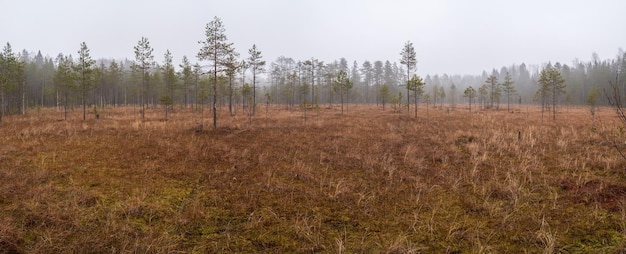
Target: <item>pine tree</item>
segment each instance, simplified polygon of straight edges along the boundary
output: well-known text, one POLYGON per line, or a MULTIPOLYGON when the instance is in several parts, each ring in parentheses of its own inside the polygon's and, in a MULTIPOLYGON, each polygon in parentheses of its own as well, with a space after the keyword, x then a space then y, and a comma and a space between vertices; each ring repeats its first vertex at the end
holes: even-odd
POLYGON ((509 72, 507 72, 505 77, 505 81, 502 84, 502 89, 505 94, 506 94, 507 98, 507 111, 510 112, 510 97, 516 93, 516 90, 514 86, 514 83, 511 76, 509 72))
POLYGON ((168 109, 171 107, 173 110, 174 100, 174 92, 176 88, 176 75, 173 63, 173 57, 170 51, 166 49, 166 53, 164 55, 164 62, 161 68, 162 72, 163 79, 167 93, 166 95, 161 97, 161 102, 165 107, 165 114, 167 120, 168 109))
POLYGON ((380 88, 380 94, 383 110, 384 112, 385 108, 385 104, 390 95, 389 87, 387 84, 383 84, 380 88))
MULTIPOLYGON (((353 85, 358 87, 363 83, 358 63, 356 62, 358 61, 353 61, 352 67, 350 70, 346 69, 346 73, 348 73, 348 71, 350 71, 349 76, 351 77, 349 77, 353 85)), ((366 98, 364 97, 363 96, 362 101, 366 101, 366 98)), ((336 70, 333 74, 334 75, 336 74, 336 70)))
POLYGON ((256 115, 256 78, 257 74, 265 72, 265 67, 266 62, 261 60, 262 58, 261 51, 257 50, 256 46, 254 43, 252 47, 249 51, 250 57, 249 55, 248 62, 252 72, 253 77, 252 88, 252 115, 256 115))
POLYGON ((24 61, 17 56, 13 51, 11 45, 7 42, 0 56, 0 123, 2 118, 7 112, 10 113, 11 109, 6 107, 10 104, 8 97, 8 95, 22 91, 22 114, 24 110, 24 95, 23 91, 25 67, 24 61))
POLYGON ((446 89, 442 86, 439 87, 438 95, 440 99, 440 109, 443 109, 443 101, 446 96, 445 90, 446 89))
MULTIPOLYGON (((369 87, 371 86, 373 78, 373 70, 371 62, 367 60, 363 62, 361 69, 361 71, 363 79, 363 83, 365 87, 365 100, 364 100, 367 104, 369 101, 369 87)), ((354 78, 353 76, 353 80, 354 82, 354 78)), ((356 66, 356 61, 355 64, 356 66)))
MULTIPOLYGON (((424 86, 425 84, 422 78, 416 75, 412 75, 414 76, 408 81, 407 86, 408 90, 413 92, 415 107, 415 116, 417 119, 419 98, 423 95, 424 90, 424 86)), ((410 94, 407 94, 407 97, 410 97, 410 94)))
POLYGON ((141 116, 142 120, 145 119, 145 105, 147 102, 146 98, 147 96, 147 87, 148 75, 150 70, 154 64, 154 56, 152 55, 153 49, 150 44, 147 38, 143 37, 134 48, 135 52, 135 63, 133 66, 135 70, 140 72, 142 77, 141 90, 141 116))
POLYGON ((201 80, 200 80, 202 72, 200 64, 196 62, 192 67, 193 67, 192 74, 193 78, 194 92, 194 110, 198 111, 198 102, 200 98, 200 93, 199 95, 200 89, 200 84, 201 80))
POLYGON ((193 74, 191 64, 187 56, 183 56, 181 63, 179 66, 181 69, 179 74, 181 81, 182 79, 182 84, 184 95, 184 104, 185 108, 187 108, 189 100, 189 87, 192 85, 193 81, 193 74))
POLYGON ((560 73, 555 67, 545 67, 541 72, 539 82, 544 90, 550 94, 552 98, 552 102, 553 120, 557 119, 556 118, 556 107, 558 103, 558 99, 560 94, 565 93, 565 86, 566 88, 565 80, 560 73))
POLYGON ((494 103, 497 99, 499 86, 497 78, 495 75, 490 75, 485 82, 486 85, 488 85, 489 93, 489 108, 493 108, 494 104, 494 103))
POLYGON ((311 105, 316 104, 315 83, 315 79, 316 75, 319 76, 319 72, 321 69, 320 65, 319 67, 319 62, 315 59, 313 58, 310 60, 305 60, 304 64, 310 72, 311 84, 311 89, 310 87, 311 93, 311 98, 310 103, 313 104, 311 105), (317 68, 317 73, 316 71, 317 68))
POLYGON ((379 60, 374 62, 373 75, 374 84, 376 93, 375 98, 376 96, 376 105, 378 105, 380 97, 379 90, 380 92, 380 86, 383 81, 384 73, 384 71, 383 62, 379 60))
POLYGON ((61 91, 64 100, 63 104, 64 110, 64 120, 67 120, 67 115, 68 99, 70 91, 75 87, 75 74, 72 70, 72 62, 70 58, 66 56, 61 55, 58 59, 57 69, 54 78, 54 83, 56 87, 57 91, 61 91))
POLYGON ((205 40, 198 43, 201 44, 201 48, 197 56, 200 61, 207 60, 209 61, 213 68, 212 72, 213 84, 213 100, 212 104, 213 112, 213 127, 217 129, 217 106, 216 108, 217 96, 218 73, 224 71, 226 67, 225 63, 226 60, 233 50, 232 47, 232 43, 229 43, 225 33, 225 28, 220 18, 214 17, 213 21, 209 22, 205 28, 205 40))
POLYGON ((15 60, 15 57, 12 51, 11 44, 7 43, 3 50, 2 54, 0 54, 0 122, 1 122, 6 110, 6 93, 10 86, 11 76, 11 68, 12 64, 15 60))
POLYGON ((229 113, 232 117, 233 113, 233 80, 236 75, 241 67, 242 67, 242 63, 237 60, 237 58, 239 54, 233 51, 227 58, 225 63, 226 65, 226 74, 229 80, 229 113))
MULTIPOLYGON (((113 105, 118 106, 120 103, 119 99, 120 101, 119 95, 120 97, 120 91, 118 90, 120 87, 122 82, 123 72, 123 67, 120 66, 116 61, 112 61, 109 65, 109 68, 107 68, 106 76, 106 80, 113 90, 113 105)), ((126 90, 124 90, 123 95, 126 96, 126 90)))
POLYGON ((476 96, 476 92, 475 89, 471 86, 470 86, 464 91, 464 95, 463 96, 468 98, 469 102, 469 110, 471 113, 471 109, 472 101, 476 96))
POLYGON ((384 65, 384 79, 383 83, 388 86, 394 86, 395 84, 395 74, 391 63, 392 62, 386 61, 384 65))
POLYGON ((482 84, 484 85, 480 86, 478 92, 480 96, 481 105, 483 109, 486 107, 486 100, 488 92, 488 89, 486 84, 482 84))
MULTIPOLYGON (((408 84, 411 70, 416 69, 417 60, 416 59, 416 53, 412 43, 413 42, 407 41, 404 46, 400 54, 401 56, 400 63, 404 65, 406 65, 407 77, 406 75, 407 81, 407 95, 409 94, 408 84)), ((407 108, 407 112, 410 112, 410 104, 409 100, 410 96, 407 96, 407 108)))
POLYGON ((337 74, 334 81, 333 86, 335 92, 340 94, 342 113, 343 115, 344 109, 344 96, 347 104, 349 90, 351 89, 353 84, 352 83, 348 77, 347 72, 343 70, 340 70, 337 74))
POLYGON ((456 107, 456 100, 457 96, 456 93, 457 89, 456 85, 452 82, 449 89, 450 97, 449 101, 451 104, 453 109, 454 108, 456 107))
POLYGON ((89 90, 93 87, 94 83, 94 72, 93 65, 95 64, 95 60, 92 59, 89 52, 90 52, 85 42, 82 42, 80 49, 78 52, 79 56, 78 61, 72 68, 76 74, 78 88, 81 92, 81 97, 83 108, 83 120, 86 120, 86 112, 87 94, 89 90))

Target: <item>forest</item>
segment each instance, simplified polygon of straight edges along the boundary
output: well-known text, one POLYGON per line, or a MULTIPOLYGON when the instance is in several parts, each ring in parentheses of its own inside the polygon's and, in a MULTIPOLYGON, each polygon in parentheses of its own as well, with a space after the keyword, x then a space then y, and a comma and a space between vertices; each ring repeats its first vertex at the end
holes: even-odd
MULTIPOLYGON (((547 58, 545 63, 523 63, 504 66, 473 75, 441 74, 428 74, 420 78, 423 84, 417 89, 411 89, 410 78, 417 69, 418 58, 407 65, 403 59, 371 60, 360 63, 343 58, 325 63, 313 57, 309 59, 298 59, 282 56, 266 64, 259 49, 254 46, 245 54, 238 53, 227 39, 225 27, 217 16, 206 28, 206 35, 218 30, 220 38, 208 36, 202 43, 195 62, 193 56, 178 56, 181 60, 178 66, 174 65, 174 52, 166 51, 163 62, 155 63, 149 40, 142 37, 135 48, 127 49, 135 54, 135 59, 112 59, 92 56, 86 43, 82 42, 75 58, 72 52, 59 53, 56 57, 50 57, 48 52, 23 50, 15 52, 8 41, 0 54, 0 101, 2 115, 25 113, 26 109, 46 107, 67 108, 73 109, 82 105, 96 111, 98 107, 139 105, 154 107, 161 105, 199 108, 213 101, 219 108, 227 106, 231 115, 254 104, 253 111, 259 103, 280 104, 288 106, 332 104, 344 99, 350 103, 382 105, 386 103, 417 102, 456 106, 472 99, 481 107, 496 107, 526 104, 550 104, 540 82, 541 70, 552 68, 556 69, 565 82, 557 99, 559 105, 607 105, 606 91, 613 91, 610 84, 626 80, 626 53, 620 48, 613 58, 602 59, 594 52, 590 61, 574 60, 570 63, 552 63, 547 58), (337 88, 337 77, 340 72, 345 72, 350 89, 337 88), (475 94, 464 92, 471 87, 475 94), (209 49, 219 49, 212 53, 209 49)), ((399 47, 403 52, 408 48, 399 47)), ((413 52, 412 44, 407 42, 413 52)))

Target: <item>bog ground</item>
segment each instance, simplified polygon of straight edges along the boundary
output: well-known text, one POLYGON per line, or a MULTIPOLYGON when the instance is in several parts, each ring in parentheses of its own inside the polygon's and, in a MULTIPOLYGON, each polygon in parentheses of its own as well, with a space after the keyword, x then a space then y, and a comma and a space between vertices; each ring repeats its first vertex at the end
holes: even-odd
POLYGON ((220 113, 217 130, 212 128, 208 115, 178 108, 165 119, 162 110, 149 109, 143 122, 136 108, 108 108, 99 110, 100 120, 82 121, 82 111, 71 112, 67 121, 56 109, 31 110, 26 115, 5 117, 0 126, 0 253, 68 253, 75 252, 118 253, 122 252, 177 253, 269 252, 274 253, 405 253, 620 252, 626 248, 626 162, 618 153, 626 140, 624 129, 609 107, 600 109, 594 126, 588 108, 560 108, 555 122, 547 114, 542 122, 540 108, 523 106, 518 114, 494 110, 470 112, 460 106, 454 110, 420 108, 419 116, 392 113, 373 106, 350 106, 343 116, 338 106, 308 111, 305 123, 302 110, 287 111, 284 106, 262 107, 253 119, 220 113))

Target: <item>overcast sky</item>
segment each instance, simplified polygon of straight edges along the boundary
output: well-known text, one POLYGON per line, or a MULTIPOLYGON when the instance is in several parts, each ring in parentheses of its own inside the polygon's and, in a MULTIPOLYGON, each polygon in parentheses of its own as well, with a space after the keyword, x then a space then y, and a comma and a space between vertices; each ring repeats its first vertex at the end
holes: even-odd
POLYGON ((570 63, 575 59, 590 60, 593 52, 598 53, 601 59, 614 58, 620 48, 626 47, 626 0, 567 1, 533 0, 519 1, 491 0, 456 1, 374 0, 212 0, 206 1, 176 0, 0 0, 0 43, 10 42, 15 51, 41 51, 45 55, 54 57, 59 53, 76 55, 81 42, 86 42, 93 58, 134 59, 133 48, 142 36, 147 37, 155 50, 155 60, 161 62, 166 48, 172 52, 177 63, 185 54, 195 63, 199 46, 198 41, 203 39, 205 25, 216 16, 223 20, 228 38, 242 56, 248 57, 248 49, 255 43, 268 63, 282 55, 304 61, 313 57, 328 62, 344 57, 351 63, 356 60, 360 64, 365 60, 399 62, 401 48, 407 40, 413 42, 417 54, 419 74, 479 74, 483 71, 519 63, 540 64, 548 61, 570 63))

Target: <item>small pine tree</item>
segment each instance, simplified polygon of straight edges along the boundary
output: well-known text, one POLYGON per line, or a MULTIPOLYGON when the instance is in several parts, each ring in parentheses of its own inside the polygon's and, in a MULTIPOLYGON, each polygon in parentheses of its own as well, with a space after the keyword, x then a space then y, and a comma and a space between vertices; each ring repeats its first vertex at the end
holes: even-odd
POLYGON ((81 97, 83 108, 83 120, 86 120, 86 112, 87 96, 88 92, 94 84, 94 70, 92 66, 95 64, 95 60, 92 59, 89 52, 90 52, 85 42, 82 42, 80 46, 80 50, 78 51, 79 57, 78 61, 72 68, 76 74, 77 82, 81 92, 81 97))
POLYGON ((553 120, 557 119, 556 118, 556 108, 560 94, 565 93, 565 86, 566 88, 565 80, 557 69, 553 67, 545 67, 541 72, 539 82, 541 84, 541 88, 551 95, 552 99, 553 120))
POLYGON ((468 98, 469 104, 469 110, 471 113, 471 109, 472 101, 476 96, 476 92, 475 89, 471 86, 469 86, 464 92, 464 97, 468 98))
POLYGON ((515 94, 516 92, 516 90, 514 86, 514 83, 511 76, 509 72, 507 72, 505 77, 505 81, 502 84, 502 89, 505 94, 506 94, 507 100, 507 111, 510 112, 510 102, 511 96, 515 94))
POLYGON ((386 101, 389 97, 390 96, 389 87, 387 84, 383 84, 380 89, 380 93, 383 110, 384 112, 385 108, 385 105, 386 101))
POLYGON ((408 90, 413 92, 414 97, 415 109, 415 116, 417 119, 417 115, 419 99, 423 94, 424 90, 424 86, 425 84, 422 78, 416 75, 413 75, 413 76, 409 81, 407 84, 408 90))
POLYGON ((589 108, 592 118, 592 125, 595 126, 595 116, 597 109, 597 98, 600 94, 600 90, 598 86, 594 86, 591 90, 588 97, 587 98, 586 103, 589 108))

